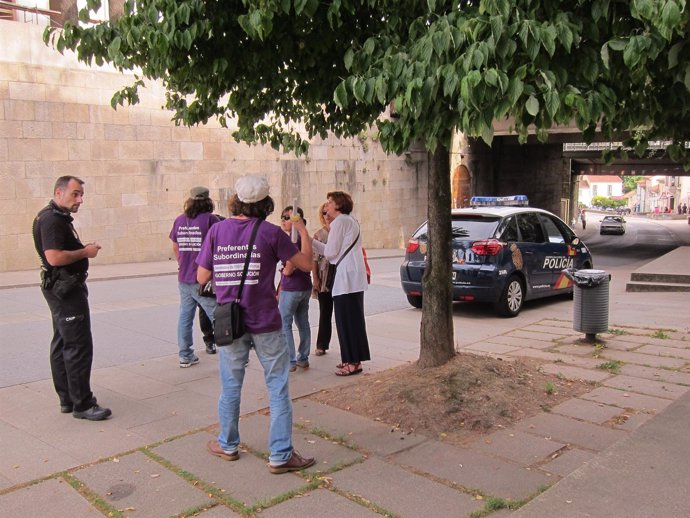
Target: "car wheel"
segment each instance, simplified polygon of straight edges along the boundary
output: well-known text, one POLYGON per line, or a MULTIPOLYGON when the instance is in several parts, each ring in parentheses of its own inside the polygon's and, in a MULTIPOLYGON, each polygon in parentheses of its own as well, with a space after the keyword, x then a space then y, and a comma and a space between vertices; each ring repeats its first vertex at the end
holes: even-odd
POLYGON ((417 296, 407 295, 407 299, 410 304, 411 305, 416 308, 422 308, 422 298, 421 296, 417 296))
POLYGON ((515 317, 521 310, 524 300, 525 293, 523 281, 516 275, 512 275, 508 280, 504 289, 500 297, 495 306, 496 311, 500 316, 507 317, 515 317))

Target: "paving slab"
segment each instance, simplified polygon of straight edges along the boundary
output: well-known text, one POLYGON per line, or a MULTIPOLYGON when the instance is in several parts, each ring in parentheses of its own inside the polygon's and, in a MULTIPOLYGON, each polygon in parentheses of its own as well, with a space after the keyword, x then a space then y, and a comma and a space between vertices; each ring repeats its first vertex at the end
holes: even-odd
POLYGON ((603 382, 605 386, 631 391, 662 398, 675 400, 690 390, 690 387, 662 381, 657 381, 623 375, 618 375, 603 382))
POLYGON ((512 333, 507 335, 499 335, 485 339, 486 343, 487 342, 524 348, 524 347, 536 349, 548 349, 553 347, 557 344, 551 341, 547 341, 525 337, 516 336, 512 333))
POLYGON ((4 422, 0 421, 0 475, 12 485, 18 484, 47 476, 80 464, 79 460, 73 456, 54 447, 49 443, 35 437, 4 422))
POLYGON ((351 466, 331 475, 335 489, 357 496, 393 513, 397 516, 414 518, 423 516, 432 517, 466 516, 483 506, 483 502, 459 490, 407 471, 396 465, 388 463, 377 458, 371 458, 362 463, 351 466))
POLYGON ((600 341, 603 343, 607 349, 610 349, 626 351, 633 351, 641 347, 640 343, 621 340, 617 338, 607 338, 600 341))
POLYGON ((673 369, 679 369, 685 366, 689 361, 677 358, 665 357, 634 352, 611 350, 604 349, 600 354, 601 358, 611 359, 644 366, 655 367, 659 367, 673 369))
POLYGON ((558 325, 554 325, 550 322, 542 321, 522 328, 523 331, 548 334, 556 336, 564 336, 583 335, 581 333, 572 329, 572 325, 570 328, 558 325))
POLYGON ((635 351, 642 354, 656 355, 666 357, 681 358, 686 360, 690 360, 690 349, 686 348, 669 347, 657 345, 644 345, 635 351))
POLYGON ((389 425, 371 420, 340 409, 308 400, 303 399, 293 403, 295 422, 303 425, 308 429, 316 428, 325 431, 333 437, 341 438, 356 447, 377 455, 386 456, 410 448, 427 440, 424 436, 399 430, 389 425))
POLYGON ((595 349, 590 345, 585 346, 577 344, 572 344, 556 343, 552 349, 552 351, 564 354, 577 356, 590 357, 595 353, 595 349))
POLYGON ((207 432, 200 432, 161 444, 152 451, 207 483, 217 487, 230 497, 244 505, 251 506, 302 488, 306 485, 306 480, 293 473, 288 473, 278 476, 270 473, 267 467, 267 461, 247 452, 242 452, 238 461, 229 462, 211 455, 206 448, 207 442, 216 438, 207 432))
POLYGON ((136 452, 75 471, 73 475, 110 505, 118 509, 128 509, 137 516, 160 517, 175 515, 192 508, 211 504, 212 500, 208 495, 187 481, 141 452, 136 452))
POLYGON ((597 424, 602 424, 617 416, 621 415, 624 411, 620 407, 584 400, 580 398, 574 398, 556 406, 551 409, 551 413, 557 414, 597 424))
POLYGON ((501 355, 516 350, 518 346, 511 346, 502 344, 498 344, 487 341, 483 342, 480 342, 463 347, 463 350, 468 351, 473 351, 497 355, 501 355))
POLYGON ((436 441, 429 440, 406 451, 392 456, 391 461, 420 471, 458 485, 470 491, 480 491, 484 494, 513 500, 526 498, 536 493, 545 486, 552 484, 556 479, 548 474, 535 470, 531 470, 510 462, 470 449, 456 447, 436 441))
POLYGON ((553 334, 526 328, 518 328, 509 331, 503 335, 509 337, 517 339, 522 339, 527 342, 532 340, 545 342, 553 344, 564 335, 560 333, 554 336, 553 334))
POLYGON ((581 448, 596 451, 601 451, 625 437, 626 433, 622 431, 600 426, 553 414, 544 413, 521 421, 516 424, 515 428, 537 435, 577 446, 581 448))
POLYGON ((492 455, 504 458, 526 466, 533 466, 546 460, 567 446, 563 443, 516 430, 510 429, 496 432, 481 438, 471 443, 468 447, 492 455))
POLYGON ((668 406, 672 402, 669 400, 635 393, 607 387, 600 387, 580 396, 581 398, 593 401, 621 407, 622 408, 630 408, 651 413, 657 413, 668 406))
POLYGON ((136 400, 140 400, 149 398, 182 390, 182 386, 178 384, 165 383, 127 370, 119 367, 112 367, 104 369, 97 369, 92 375, 92 383, 136 400))
POLYGON ((678 453, 690 451, 690 396, 686 394, 658 416, 600 455, 596 457, 513 514, 517 518, 537 518, 552 517, 565 518, 606 516, 610 518, 683 517, 690 516, 690 501, 684 491, 686 481, 690 479, 690 465, 687 461, 687 456, 678 453))
POLYGON ((634 377, 660 381, 664 381, 680 385, 690 386, 690 373, 686 372, 680 372, 667 369, 662 369, 647 367, 636 365, 622 364, 620 370, 621 374, 634 377))
POLYGON ((381 515, 347 498, 327 489, 317 489, 299 497, 294 498, 262 511, 260 516, 268 518, 294 518, 317 517, 340 518, 380 518, 381 515))
POLYGON ((594 369, 603 362, 599 359, 568 355, 556 352, 526 348, 524 349, 520 349, 507 353, 508 356, 533 358, 561 364, 572 365, 589 369, 594 369))
POLYGON ((221 504, 216 505, 216 506, 199 513, 192 515, 196 518, 239 518, 243 516, 228 507, 221 504))
POLYGON ((685 339, 678 339, 668 338, 666 339, 656 338, 650 335, 624 334, 617 337, 618 340, 639 344, 637 345, 655 345, 665 347, 674 347, 683 349, 687 349, 690 345, 689 337, 684 334, 680 335, 685 339))
MULTIPOLYGON (((317 462, 311 470, 324 472, 334 469, 342 465, 347 465, 362 461, 364 457, 355 450, 298 429, 293 429, 292 439, 294 448, 304 457, 314 457, 317 462)), ((240 420, 241 444, 257 452, 267 453, 270 420, 269 416, 261 414, 254 414, 240 420)))
POLYGON ((561 363, 549 363, 541 365, 541 370, 546 373, 563 376, 565 378, 569 380, 579 380, 593 382, 601 382, 611 377, 611 374, 602 369, 596 370, 587 369, 573 366, 565 365, 561 363))
POLYGON ((562 452, 557 456, 548 462, 542 465, 541 469, 562 477, 565 477, 586 463, 592 460, 597 455, 592 452, 573 447, 562 452))
POLYGON ((0 508, 4 517, 13 518, 64 517, 75 518, 100 518, 104 516, 65 481, 61 479, 50 479, 0 496, 0 508))
POLYGON ((619 418, 611 424, 614 428, 629 431, 635 430, 645 423, 653 418, 654 414, 635 411, 625 411, 619 418))

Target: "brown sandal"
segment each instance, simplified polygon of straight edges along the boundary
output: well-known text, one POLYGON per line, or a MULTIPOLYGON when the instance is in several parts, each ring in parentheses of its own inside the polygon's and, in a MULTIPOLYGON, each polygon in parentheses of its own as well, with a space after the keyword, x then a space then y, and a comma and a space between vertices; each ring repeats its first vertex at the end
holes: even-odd
POLYGON ((338 376, 349 376, 361 373, 362 369, 361 364, 351 364, 347 363, 345 364, 340 364, 340 366, 336 366, 338 370, 334 373, 338 376))

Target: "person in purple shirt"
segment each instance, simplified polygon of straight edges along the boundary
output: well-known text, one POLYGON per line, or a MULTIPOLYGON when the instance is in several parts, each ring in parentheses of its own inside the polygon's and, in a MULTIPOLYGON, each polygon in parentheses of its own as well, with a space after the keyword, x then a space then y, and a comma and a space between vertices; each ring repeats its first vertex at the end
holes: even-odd
POLYGON ((276 474, 301 470, 312 466, 316 461, 312 458, 303 458, 292 446, 292 407, 288 387, 290 361, 274 284, 277 262, 289 262, 304 272, 310 272, 312 259, 311 241, 302 220, 295 221, 294 225, 302 239, 300 251, 281 228, 264 220, 274 209, 267 180, 257 176, 245 176, 238 179, 235 185, 236 194, 229 201, 229 209, 232 216, 212 227, 197 258, 197 281, 204 284, 213 278, 218 305, 223 305, 236 300, 252 231, 255 225, 259 225, 251 254, 249 267, 239 304, 243 310, 246 333, 232 342, 231 346, 219 347, 221 392, 218 403, 220 427, 218 438, 208 442, 207 447, 211 454, 232 462, 239 459, 239 418, 242 387, 250 348, 253 347, 263 369, 270 402, 269 457, 269 472, 276 474))
POLYGON ((180 305, 178 323, 178 330, 179 366, 184 369, 198 363, 199 359, 194 352, 193 345, 193 324, 197 305, 201 307, 212 320, 216 304, 212 297, 204 297, 199 294, 199 285, 197 281, 197 268, 196 259, 203 241, 212 225, 218 222, 219 218, 213 214, 214 206, 213 202, 209 197, 209 190, 204 187, 194 187, 190 192, 190 197, 186 200, 183 213, 176 218, 169 236, 173 243, 173 248, 178 264, 178 284, 180 295, 180 305))
MULTIPOLYGON (((308 315, 312 284, 310 274, 301 271, 288 261, 281 270, 279 305, 279 309, 287 342, 291 365, 290 372, 294 372, 298 366, 306 370, 309 366, 309 355, 311 344, 311 330, 308 315), (292 330, 293 319, 296 323, 299 335, 299 344, 297 354, 295 350, 295 343, 292 330)), ((293 213, 293 206, 288 206, 283 209, 281 216, 282 227, 287 235, 291 234, 293 224, 291 220, 293 213)), ((306 225, 301 207, 297 207, 296 212, 306 225)), ((301 241, 298 237, 296 246, 300 247, 301 241)))

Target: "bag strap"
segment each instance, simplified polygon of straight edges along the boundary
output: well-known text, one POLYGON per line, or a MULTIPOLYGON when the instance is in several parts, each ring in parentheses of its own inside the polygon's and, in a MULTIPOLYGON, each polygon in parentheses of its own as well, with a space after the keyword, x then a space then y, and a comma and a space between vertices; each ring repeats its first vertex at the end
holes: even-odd
POLYGON ((253 228, 249 243, 247 255, 245 261, 238 294, 236 298, 236 302, 239 303, 240 301, 244 285, 251 257, 252 250, 259 227, 262 221, 262 220, 258 218, 253 228))
POLYGON ((360 230, 358 230, 358 234, 353 242, 344 253, 340 258, 335 264, 336 268, 344 258, 352 249, 354 247, 360 236, 360 230))

